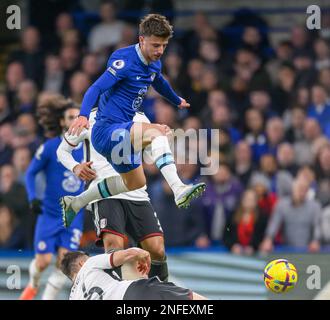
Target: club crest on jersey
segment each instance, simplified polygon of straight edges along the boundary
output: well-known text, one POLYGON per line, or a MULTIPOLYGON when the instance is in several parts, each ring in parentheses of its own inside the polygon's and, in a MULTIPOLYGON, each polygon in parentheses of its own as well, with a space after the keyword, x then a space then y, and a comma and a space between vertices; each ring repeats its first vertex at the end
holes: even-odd
POLYGON ((106 228, 107 224, 107 220, 108 219, 104 218, 100 220, 100 228, 102 229, 106 228))
POLYGON ((125 66, 125 62, 122 60, 115 60, 112 65, 113 67, 117 69, 121 69, 125 66))
POLYGON ((151 77, 151 81, 154 81, 156 74, 157 73, 152 73, 151 77))

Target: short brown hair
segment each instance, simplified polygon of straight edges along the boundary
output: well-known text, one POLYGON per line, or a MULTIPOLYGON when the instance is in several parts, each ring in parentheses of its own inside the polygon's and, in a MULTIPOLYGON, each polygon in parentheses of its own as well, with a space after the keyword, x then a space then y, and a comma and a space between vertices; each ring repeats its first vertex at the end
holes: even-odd
POLYGON ((63 273, 70 279, 72 280, 74 274, 78 272, 80 268, 78 266, 78 259, 79 259, 85 256, 89 257, 88 256, 85 252, 79 251, 76 251, 72 252, 67 252, 64 256, 61 262, 60 268, 63 273))
POLYGON ((168 38, 172 37, 173 33, 173 28, 170 24, 166 17, 158 14, 147 14, 141 21, 139 27, 139 35, 142 36, 152 36, 152 35, 163 38, 168 38))

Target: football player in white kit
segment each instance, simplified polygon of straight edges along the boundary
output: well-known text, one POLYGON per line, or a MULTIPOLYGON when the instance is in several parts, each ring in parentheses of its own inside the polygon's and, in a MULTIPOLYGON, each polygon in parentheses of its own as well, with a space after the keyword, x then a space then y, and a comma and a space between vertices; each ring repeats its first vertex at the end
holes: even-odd
MULTIPOLYGON (((150 276, 158 276, 160 280, 167 281, 168 275, 168 270, 165 253, 163 231, 155 211, 152 206, 145 185, 143 188, 124 193, 91 203, 91 208, 93 212, 95 229, 98 237, 95 245, 104 247, 105 252, 115 249, 123 249, 125 245, 126 232, 144 249, 150 252, 151 258, 151 267, 150 276)), ((65 167, 73 172, 80 178, 86 181, 91 181, 88 187, 95 185, 105 178, 119 175, 112 167, 107 160, 95 150, 91 142, 91 132, 95 119, 97 109, 93 109, 90 115, 90 128, 83 130, 79 136, 65 134, 62 142, 58 148, 57 153, 58 158, 65 167), (77 163, 72 156, 72 151, 80 142, 84 142, 84 147, 85 163, 77 163)), ((150 122, 148 118, 142 113, 137 113, 132 121, 139 122, 150 122)))
POLYGON ((137 269, 142 277, 146 277, 150 269, 150 255, 147 251, 137 248, 128 248, 130 249, 116 251, 109 254, 103 254, 90 257, 85 252, 70 252, 65 255, 61 264, 61 271, 72 280, 73 284, 69 299, 72 300, 206 300, 206 298, 188 289, 177 286, 173 283, 160 281, 158 277, 146 278, 142 278, 134 280, 124 280, 117 274, 115 269, 126 263, 135 263, 137 269))

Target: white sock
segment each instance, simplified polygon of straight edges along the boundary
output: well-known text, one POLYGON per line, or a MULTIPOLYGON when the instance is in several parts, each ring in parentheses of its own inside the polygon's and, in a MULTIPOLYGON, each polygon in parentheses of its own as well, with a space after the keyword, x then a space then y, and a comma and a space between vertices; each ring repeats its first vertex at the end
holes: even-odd
POLYGON ((74 198, 71 204, 73 211, 77 212, 91 202, 97 200, 104 199, 117 194, 129 191, 122 179, 121 176, 113 176, 105 179, 100 182, 96 185, 90 188, 74 198))
POLYGON ((67 279, 65 275, 62 272, 62 271, 57 268, 55 268, 55 269, 51 274, 48 279, 45 290, 44 291, 42 296, 42 300, 55 300, 60 290, 61 290, 67 279))
POLYGON ((39 288, 40 281, 41 275, 42 272, 37 268, 36 263, 36 259, 33 259, 30 264, 29 267, 29 273, 30 279, 29 284, 34 288, 39 288))
POLYGON ((171 188, 174 194, 177 192, 178 188, 184 185, 178 175, 177 170, 170 147, 167 136, 159 136, 152 140, 151 145, 151 155, 154 162, 171 188))

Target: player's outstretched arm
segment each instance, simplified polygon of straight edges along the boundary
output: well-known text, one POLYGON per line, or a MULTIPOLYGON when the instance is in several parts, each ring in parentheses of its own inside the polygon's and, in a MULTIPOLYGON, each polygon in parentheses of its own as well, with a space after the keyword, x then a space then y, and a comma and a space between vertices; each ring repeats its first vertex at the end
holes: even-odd
POLYGON ((78 136, 69 135, 68 133, 65 134, 63 139, 57 150, 57 156, 60 161, 66 168, 72 172, 79 178, 85 181, 89 181, 95 179, 96 175, 95 170, 91 169, 92 161, 81 163, 77 162, 73 157, 72 152, 77 145, 85 139, 88 139, 88 132, 89 131, 85 130, 78 136))
POLYGON ((69 134, 79 136, 84 128, 89 129, 89 124, 88 120, 90 113, 92 109, 96 105, 101 94, 110 89, 118 80, 118 78, 108 71, 105 71, 89 88, 86 92, 83 99, 82 103, 79 117, 73 122, 68 131, 69 134))
POLYGON ((148 274, 150 270, 151 260, 149 252, 139 248, 130 248, 125 250, 115 251, 113 254, 113 265, 116 266, 120 266, 128 262, 137 261, 138 263, 138 271, 143 275, 148 274))
POLYGON ((152 85, 156 91, 168 100, 174 105, 178 106, 180 108, 186 108, 190 107, 190 106, 189 102, 188 104, 185 99, 179 97, 171 87, 167 80, 160 74, 155 78, 155 79, 152 85))

